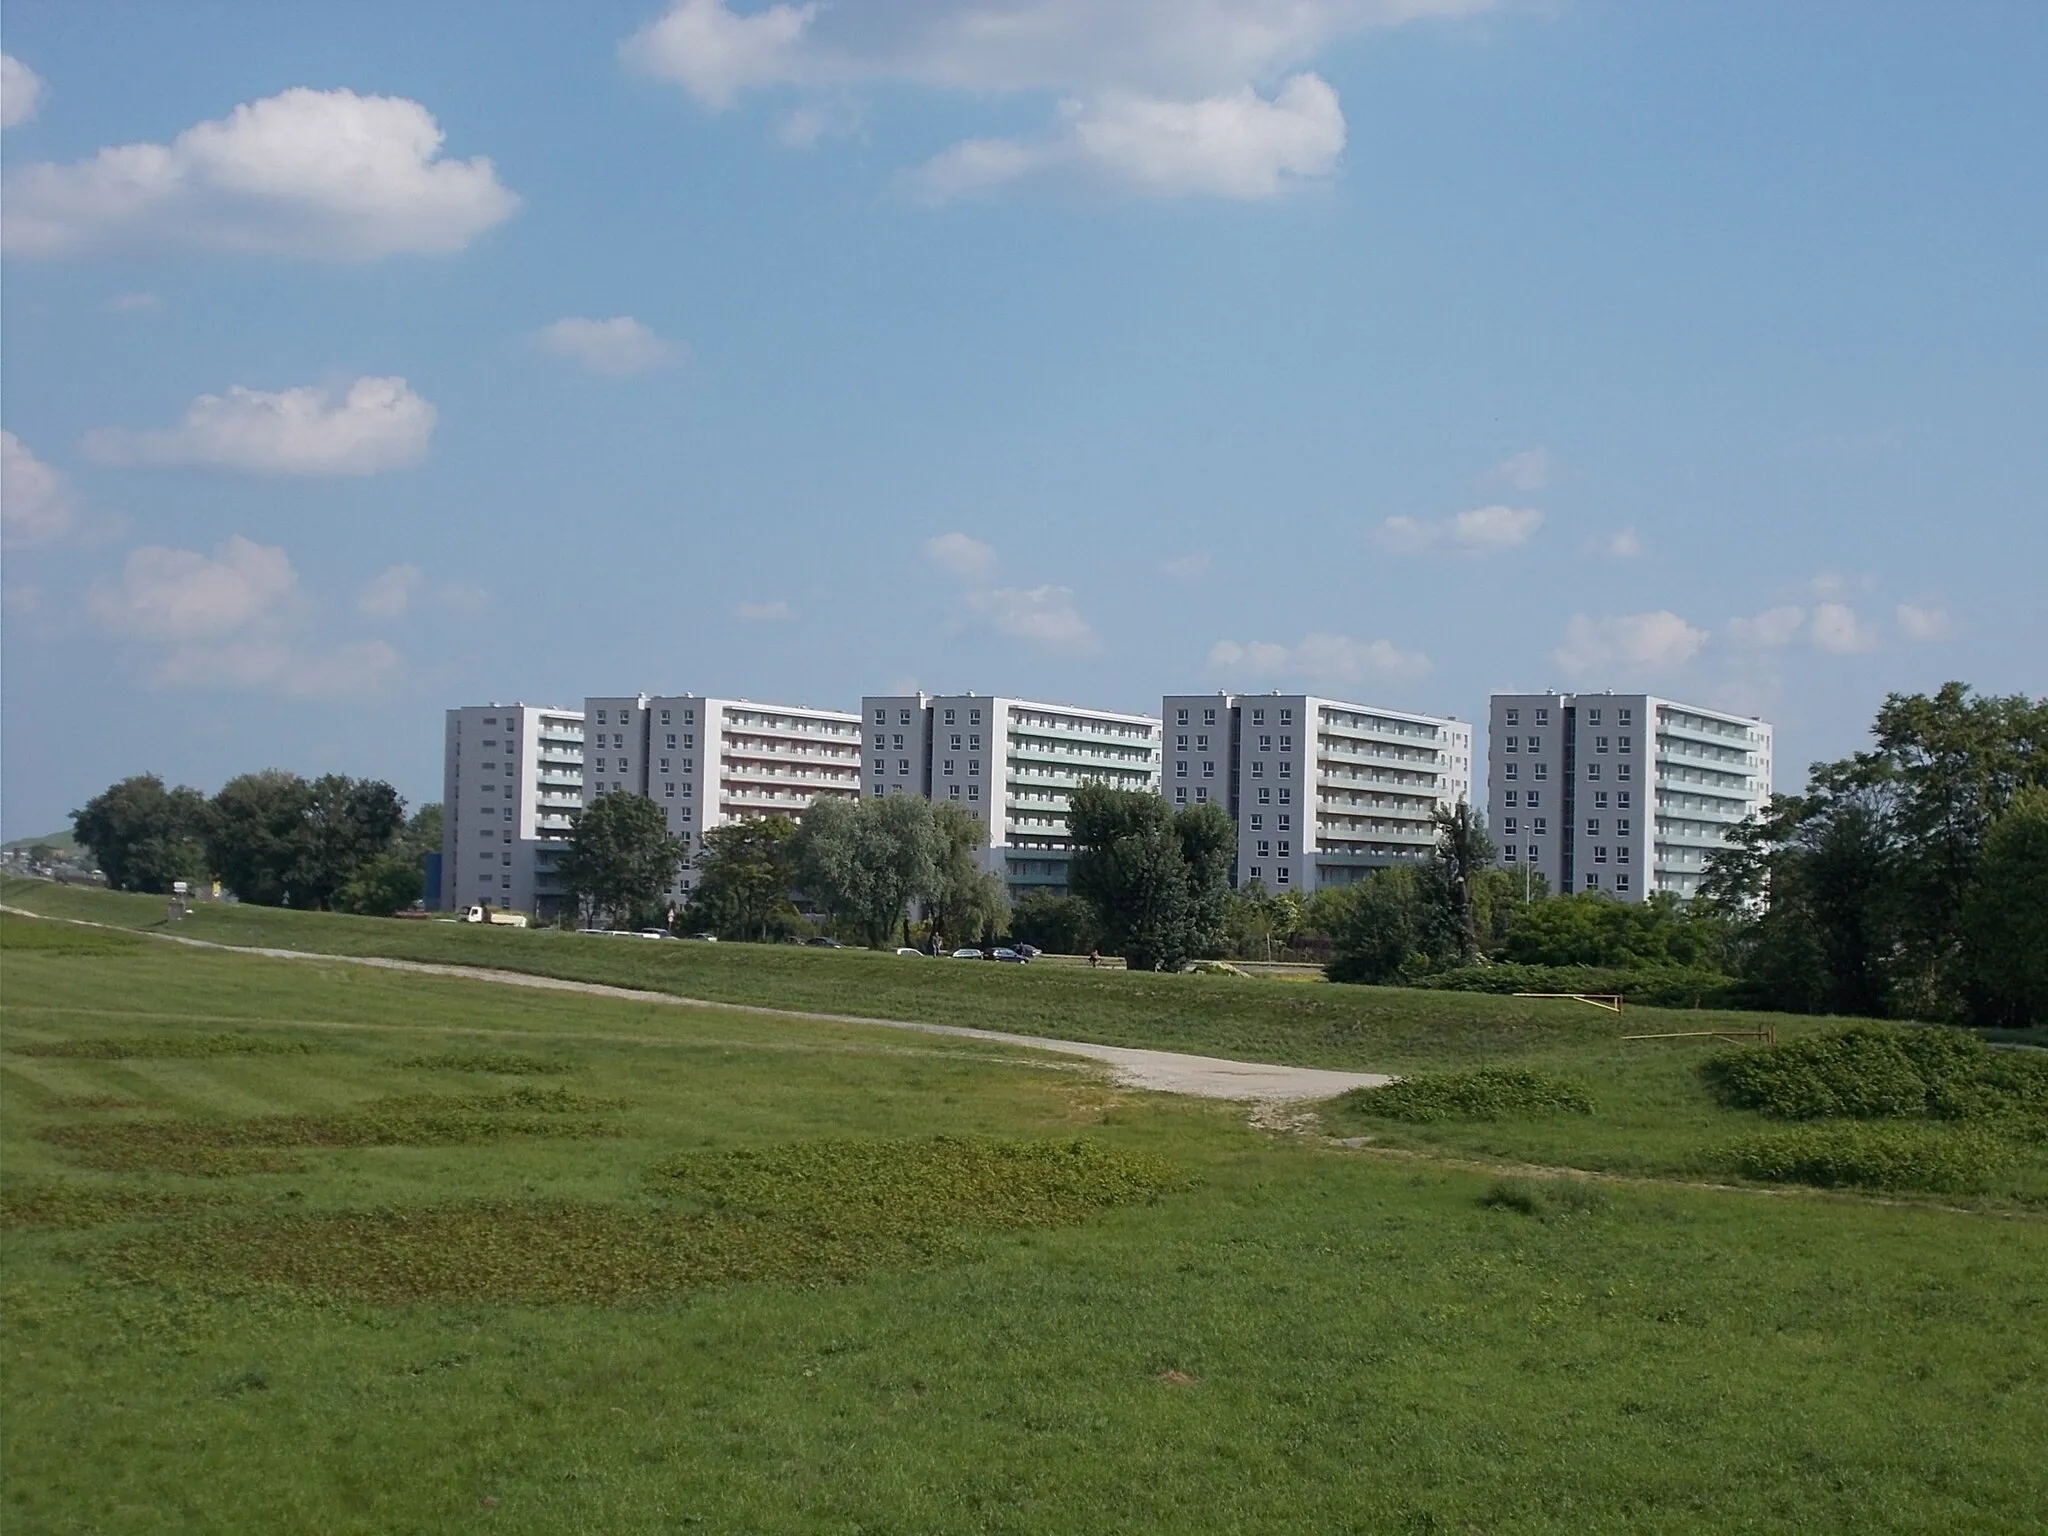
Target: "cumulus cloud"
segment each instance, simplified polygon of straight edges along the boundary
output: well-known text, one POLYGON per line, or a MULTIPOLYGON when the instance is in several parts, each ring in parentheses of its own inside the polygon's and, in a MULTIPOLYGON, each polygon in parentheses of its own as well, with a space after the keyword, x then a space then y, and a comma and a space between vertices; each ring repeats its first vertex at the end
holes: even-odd
POLYGON ((1402 650, 1386 639, 1362 641, 1329 632, 1314 632, 1292 646, 1270 641, 1218 640, 1207 657, 1212 671, 1227 678, 1244 681, 1286 678, 1336 685, 1408 680, 1426 675, 1432 666, 1425 654, 1402 650))
POLYGON ((10 431, 0 430, 0 542, 9 548, 40 548, 60 543, 75 530, 78 520, 76 499, 61 472, 42 461, 10 431))
POLYGON ((107 427, 87 434, 82 445, 88 455, 103 463, 203 465, 254 473, 290 475, 368 475, 417 463, 425 454, 438 416, 435 407, 410 389, 403 377, 360 377, 338 399, 324 386, 304 386, 271 393, 234 386, 224 395, 202 395, 193 401, 180 426, 139 432, 107 427))
POLYGON ((1620 529, 1595 541, 1594 550, 1607 558, 1620 560, 1639 558, 1645 553, 1645 546, 1633 526, 1620 529))
POLYGON ((952 531, 926 540, 922 548, 927 561, 949 575, 963 582, 984 582, 991 578, 996 568, 996 552, 991 546, 958 531, 952 531))
POLYGON ((1901 634, 1909 640, 1923 643, 1944 641, 1953 635, 1953 623, 1945 609, 1937 606, 1901 603, 1895 608, 1895 615, 1901 634))
POLYGON ((602 319, 566 317, 541 328, 533 338, 542 351, 575 363, 595 374, 616 377, 647 371, 671 360, 677 349, 642 323, 628 315, 602 319))
POLYGON ((424 574, 418 567, 407 564, 398 564, 386 568, 370 580, 358 594, 355 605, 358 613, 367 618, 385 620, 395 620, 405 615, 424 585, 424 574))
POLYGON ((1496 467, 1492 473, 1493 478, 1521 491, 1541 490, 1549 484, 1552 474, 1552 459, 1547 449, 1539 447, 1514 454, 1496 467))
POLYGON ((307 698, 376 691, 402 664, 398 652, 383 640, 334 645, 304 645, 294 638, 307 608, 296 573, 284 551, 236 535, 211 553, 151 545, 130 551, 118 581, 99 583, 87 597, 87 614, 105 633, 136 643, 146 679, 158 686, 260 690, 307 698))
POLYGON ((1876 628, 1860 619, 1852 607, 1845 603, 1829 602, 1816 605, 1808 618, 1812 641, 1817 648, 1835 654, 1851 654, 1875 650, 1880 642, 1876 628))
POLYGON ((679 83, 710 111, 724 110, 747 90, 770 86, 838 96, 861 87, 898 84, 952 92, 982 103, 1015 93, 1050 94, 1058 103, 1048 132, 1031 138, 970 138, 925 164, 916 180, 926 195, 939 200, 1051 173, 1078 175, 1102 185, 1159 195, 1265 196, 1336 169, 1345 127, 1335 91, 1304 66, 1346 36, 1423 19, 1490 10, 1497 0, 1121 0, 911 0, 891 5, 846 6, 780 3, 742 14, 720 0, 677 0, 667 14, 625 41, 620 52, 629 65, 679 83))
POLYGON ((1731 619, 1727 627, 1730 639, 1737 645, 1749 649, 1779 649, 1791 643, 1803 628, 1806 616, 1804 608, 1798 605, 1782 605, 1752 616, 1731 619))
POLYGON ((1325 177, 1335 170, 1346 141, 1346 125, 1335 91, 1317 75, 1305 72, 1288 78, 1269 101, 1248 85, 1228 94, 1189 101, 1122 95, 1091 102, 1071 98, 1061 103, 1055 132, 1039 139, 974 139, 960 142, 926 163, 915 175, 922 196, 942 202, 1042 174, 1070 176, 1111 189, 1168 197, 1202 195, 1241 199, 1270 199, 1306 179, 1325 177))
POLYGON ((1582 613, 1571 616, 1562 641, 1551 656, 1566 671, 1581 674, 1605 667, 1635 673, 1675 669, 1694 659, 1709 638, 1708 631, 1693 626, 1668 609, 1627 615, 1594 617, 1582 613))
POLYGON ((0 128, 10 128, 32 119, 38 108, 43 82, 35 72, 10 55, 0 52, 0 128))
POLYGON ((1075 591, 1065 586, 1043 585, 1030 588, 1007 587, 969 592, 965 597, 966 606, 997 632, 1049 649, 1082 652, 1093 650, 1096 636, 1078 609, 1075 591))
POLYGON ((735 606, 735 615, 744 622, 755 623, 789 622, 796 616, 792 607, 785 599, 754 603, 743 602, 735 606))
POLYGON ((106 247, 167 245, 334 260, 369 260, 396 254, 456 252, 514 212, 520 199, 500 183, 489 158, 444 159, 442 130, 426 107, 408 99, 296 88, 236 108, 228 117, 195 124, 169 143, 139 143, 106 148, 85 162, 30 164, 5 178, 7 217, 0 242, 12 254, 52 258, 106 247))
POLYGON ((1375 534, 1381 548, 1391 554, 1411 556, 1445 552, 1476 556, 1500 553, 1527 544, 1544 522, 1544 514, 1534 509, 1492 505, 1430 520, 1401 516, 1386 517, 1375 534))

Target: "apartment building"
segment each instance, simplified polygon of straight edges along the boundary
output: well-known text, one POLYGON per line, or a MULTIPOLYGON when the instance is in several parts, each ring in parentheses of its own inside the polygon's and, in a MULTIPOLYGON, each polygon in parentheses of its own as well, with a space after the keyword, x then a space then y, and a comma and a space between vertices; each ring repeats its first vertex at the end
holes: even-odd
POLYGON ((1661 890, 1687 899, 1696 892, 1707 858, 1745 816, 1766 806, 1772 791, 1772 726, 1759 719, 1647 694, 1494 694, 1490 704, 1488 797, 1493 835, 1505 866, 1539 872, 1556 893, 1598 889, 1634 902, 1661 890))
POLYGON ((859 784, 862 795, 915 794, 961 807, 988 832, 982 867, 1003 877, 1014 899, 1037 889, 1065 893, 1071 852, 1066 819, 1070 793, 1081 783, 1096 779, 1119 788, 1156 792, 1160 785, 1160 721, 1149 716, 976 693, 936 696, 923 694, 863 697, 860 719, 866 736, 866 771, 859 784))
MULTIPOLYGON (((735 821, 777 813, 798 820, 817 796, 858 797, 861 765, 861 717, 840 711, 693 695, 588 697, 584 702, 589 738, 582 804, 604 793, 627 791, 645 795, 664 808, 670 829, 693 858, 705 831, 735 821)), ((675 900, 686 900, 696 877, 686 865, 670 895, 675 900)))
POLYGON ((550 916, 559 911, 562 894, 555 864, 583 795, 584 717, 579 711, 519 703, 461 707, 446 711, 444 751, 444 837, 438 905, 445 910, 483 903, 550 916))
POLYGON ((1474 766, 1472 726, 1452 718, 1424 715, 1308 695, 1168 694, 1161 702, 1164 725, 1164 791, 1175 808, 1212 802, 1226 809, 1239 826, 1234 884, 1261 883, 1267 890, 1315 890, 1354 883, 1370 870, 1428 857, 1437 837, 1431 821, 1435 809, 1471 799, 1474 766))

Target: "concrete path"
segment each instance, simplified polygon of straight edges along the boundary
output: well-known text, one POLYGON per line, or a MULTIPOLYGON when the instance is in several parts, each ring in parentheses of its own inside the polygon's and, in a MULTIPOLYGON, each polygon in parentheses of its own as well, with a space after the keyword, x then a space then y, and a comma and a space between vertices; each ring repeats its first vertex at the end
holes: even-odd
MULTIPOLYGON (((1384 1085, 1391 1076, 1239 1061, 1173 1052, 1056 1039, 949 1025, 721 1002, 489 968, 226 944, 145 930, 117 929, 191 947, 286 960, 328 962, 650 1004, 693 1007, 821 1023, 911 1031, 1087 1058, 1109 1065, 1122 1086, 1216 1099, 1269 1102, 1328 1099, 1356 1087, 1384 1085)), ((75 919, 50 919, 24 909, 0 906, 15 915, 93 927, 114 927, 75 919)))

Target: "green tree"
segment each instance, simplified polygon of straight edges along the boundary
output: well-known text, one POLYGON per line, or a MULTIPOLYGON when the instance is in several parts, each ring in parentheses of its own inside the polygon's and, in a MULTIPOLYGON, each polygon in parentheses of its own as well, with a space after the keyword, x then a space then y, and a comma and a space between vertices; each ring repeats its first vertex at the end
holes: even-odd
POLYGON ((793 878, 790 844, 798 829, 792 818, 777 815, 718 826, 704 833, 693 865, 699 876, 691 896, 688 921, 727 939, 767 940, 795 930, 798 916, 789 896, 793 878))
POLYGON ((1710 914, 1692 912, 1668 893, 1657 893, 1641 904, 1623 902, 1601 891, 1586 891, 1530 903, 1517 910, 1507 929, 1502 955, 1512 963, 1548 966, 1590 966, 1625 969, 1668 966, 1713 968, 1718 962, 1721 939, 1717 922, 1710 914))
POLYGON ((339 892, 373 860, 398 850, 394 846, 406 827, 403 802, 391 784, 373 780, 357 780, 338 775, 324 775, 310 784, 305 814, 305 837, 290 879, 293 905, 324 910, 335 905, 339 892))
POLYGON ((1965 926, 1982 1000, 1981 1013, 1986 1021, 2013 1027, 2048 1026, 2048 789, 2028 786, 2014 794, 2003 813, 1986 829, 1978 871, 1966 907, 1965 926))
POLYGON ((336 894, 333 904, 335 910, 362 915, 388 917, 408 908, 421 896, 423 889, 423 868, 409 853, 395 850, 376 855, 361 864, 336 894))
POLYGON ((1042 890, 1029 893, 1017 901, 1010 915, 1010 929, 1015 938, 1049 952, 1059 954, 1085 954, 1099 948, 1100 939, 1092 906, 1080 897, 1042 890))
POLYGON ((424 866, 426 856, 443 851, 444 835, 444 807, 439 803, 429 803, 419 807, 407 822, 400 839, 405 856, 424 866))
POLYGON ((940 839, 930 802, 914 795, 854 800, 819 797, 809 808, 791 846, 799 888, 819 906, 860 933, 871 949, 887 947, 914 898, 927 896, 937 887, 940 839))
POLYGON ((1460 938, 1451 916, 1452 905, 1437 869, 1433 866, 1417 867, 1398 866, 1376 870, 1349 889, 1333 937, 1335 953, 1325 969, 1331 981, 1387 984, 1441 965, 1458 953, 1460 938))
POLYGON ((1090 782, 1079 786, 1070 797, 1067 820, 1074 852, 1068 877, 1071 890, 1090 904, 1104 943, 1113 952, 1121 953, 1132 970, 1178 969, 1190 957, 1195 936, 1195 909, 1185 848, 1166 804, 1159 796, 1090 782))
POLYGON ((1237 825, 1223 808, 1212 803, 1184 808, 1174 814, 1172 826, 1179 840, 1187 881, 1189 953, 1210 958, 1222 953, 1234 895, 1230 878, 1237 847, 1237 825))
POLYGON ((312 838, 307 817, 312 804, 312 787, 295 774, 276 769, 231 778, 210 801, 206 842, 210 863, 227 887, 242 901, 265 906, 310 905, 294 888, 294 882, 312 859, 312 838))
MULTIPOLYGON (((168 790, 157 775, 138 775, 111 786, 72 814, 75 839, 89 851, 113 889, 167 894, 175 880, 201 881, 208 867, 204 840, 207 823, 206 802, 198 791, 182 786, 168 790)), ((53 851, 43 848, 41 855, 46 861, 53 851)))
POLYGON ((1431 816, 1438 834, 1436 857, 1441 885, 1450 903, 1450 919, 1458 938, 1459 962, 1469 964, 1478 957, 1480 942, 1475 887, 1483 872, 1491 866, 1495 851, 1482 823, 1464 800, 1449 808, 1438 805, 1431 816))
POLYGON ((987 842, 984 824, 951 803, 937 803, 931 808, 935 840, 931 884, 917 895, 936 933, 969 942, 1009 929, 1011 916, 1007 888, 1000 876, 983 869, 977 855, 987 842))
POLYGON ((616 926, 631 926, 654 910, 675 879, 683 857, 683 843, 668 832, 664 811, 651 800, 632 791, 602 794, 578 814, 558 865, 563 887, 591 912, 607 915, 616 926))

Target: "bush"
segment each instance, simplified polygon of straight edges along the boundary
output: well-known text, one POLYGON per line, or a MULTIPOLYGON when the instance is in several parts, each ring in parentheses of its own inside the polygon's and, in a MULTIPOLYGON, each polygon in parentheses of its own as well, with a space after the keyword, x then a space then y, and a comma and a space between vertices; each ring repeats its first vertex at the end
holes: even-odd
POLYGON ((2048 1061, 2031 1055, 1994 1052, 1974 1036, 1942 1026, 1897 1029, 1860 1025, 1771 1047, 1721 1054, 1701 1065, 1708 1084, 1722 1103, 1787 1119, 1813 1119, 1839 1116, 1868 1119, 1926 1115, 1948 1120, 2048 1122, 2048 1061))
POLYGON ((1584 1084, 1517 1069, 1486 1068, 1463 1072, 1415 1075, 1382 1086, 1350 1090, 1339 1102, 1367 1115, 1419 1124, 1453 1120, 1494 1120, 1566 1113, 1591 1114, 1593 1106, 1584 1084))
POLYGON ((1605 1209, 1605 1193, 1589 1180, 1578 1178, 1535 1180, 1511 1178, 1496 1180, 1478 1200, 1481 1206, 1549 1220, 1589 1214, 1605 1209))
POLYGON ((1410 979, 1408 984, 1424 988, 1504 995, 1526 992, 1613 994, 1640 1006, 1691 1008, 1739 1009, 1753 1005, 1747 984, 1714 971, 1661 966, 1627 969, 1601 967, 1493 964, 1457 967, 1410 979))
POLYGON ((1837 1124, 1758 1134, 1730 1143, 1715 1156, 1714 1163, 1747 1178, 1768 1182, 1961 1194, 1979 1189, 2013 1156, 2011 1146, 1979 1130, 1903 1125, 1837 1124))

